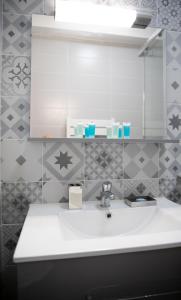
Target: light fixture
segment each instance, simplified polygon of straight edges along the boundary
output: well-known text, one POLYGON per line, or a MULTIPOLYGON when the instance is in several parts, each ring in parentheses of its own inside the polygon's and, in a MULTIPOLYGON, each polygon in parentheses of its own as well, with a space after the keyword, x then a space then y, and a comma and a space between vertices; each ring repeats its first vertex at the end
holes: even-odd
POLYGON ((135 10, 131 9, 124 9, 117 5, 110 6, 103 4, 96 4, 89 1, 67 0, 56 0, 56 6, 55 21, 64 23, 65 24, 69 24, 88 25, 97 26, 110 27, 108 26, 119 28, 124 27, 129 28, 132 26, 136 19, 137 14, 135 10))

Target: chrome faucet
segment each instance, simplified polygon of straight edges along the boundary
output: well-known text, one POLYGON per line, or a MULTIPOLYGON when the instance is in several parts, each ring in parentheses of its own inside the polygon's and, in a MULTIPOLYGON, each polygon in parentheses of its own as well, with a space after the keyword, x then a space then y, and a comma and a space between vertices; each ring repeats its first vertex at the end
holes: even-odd
POLYGON ((113 200, 115 198, 114 195, 111 190, 112 188, 112 183, 108 181, 106 183, 105 181, 102 185, 101 200, 101 204, 99 205, 103 208, 107 208, 110 207, 110 200, 113 200))

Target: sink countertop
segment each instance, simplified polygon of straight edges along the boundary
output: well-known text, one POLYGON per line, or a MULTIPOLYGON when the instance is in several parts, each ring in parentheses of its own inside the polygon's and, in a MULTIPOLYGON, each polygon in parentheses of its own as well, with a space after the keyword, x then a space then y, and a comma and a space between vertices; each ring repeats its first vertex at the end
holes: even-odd
MULTIPOLYGON (((76 238, 65 239, 62 233, 60 218, 64 213, 69 214, 68 204, 31 204, 14 254, 14 262, 18 263, 38 261, 47 260, 64 259, 80 257, 104 255, 140 251, 177 247, 181 246, 181 228, 178 230, 160 232, 148 233, 129 235, 122 235, 98 237, 94 237, 90 239, 86 238, 76 238)), ((181 206, 164 198, 157 198, 157 208, 164 211, 169 215, 181 223, 181 206)), ((143 208, 131 208, 125 204, 123 200, 112 200, 110 211, 123 210, 131 210, 136 209, 137 211, 143 208)), ((82 210, 71 211, 71 213, 76 214, 86 211, 98 211, 97 201, 91 201, 89 202, 84 202, 82 210)))

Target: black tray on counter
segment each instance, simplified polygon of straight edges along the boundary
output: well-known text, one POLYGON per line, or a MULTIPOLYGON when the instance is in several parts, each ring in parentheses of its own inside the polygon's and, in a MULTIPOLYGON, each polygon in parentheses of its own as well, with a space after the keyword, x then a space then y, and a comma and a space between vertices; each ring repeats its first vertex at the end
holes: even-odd
POLYGON ((140 207, 151 206, 155 206, 157 203, 156 199, 150 196, 130 196, 125 199, 125 202, 128 206, 133 207, 140 207))

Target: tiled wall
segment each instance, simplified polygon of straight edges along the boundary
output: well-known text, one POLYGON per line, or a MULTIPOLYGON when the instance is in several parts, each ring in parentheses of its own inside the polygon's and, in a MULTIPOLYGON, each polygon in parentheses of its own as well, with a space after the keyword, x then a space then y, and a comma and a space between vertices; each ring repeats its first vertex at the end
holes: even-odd
MULTIPOLYGON (((53 1, 44 0, 4 0, 2 10, 2 0, 0 0, 0 31, 2 31, 2 46, 0 58, 2 62, 2 89, 1 98, 2 102, 1 117, 2 159, 2 203, 0 232, 2 236, 1 243, 2 262, 5 271, 12 263, 12 255, 30 202, 67 201, 67 182, 83 179, 85 183, 84 200, 99 198, 101 182, 106 179, 110 179, 113 184, 113 191, 119 197, 132 193, 137 194, 146 194, 150 193, 156 196, 159 192, 159 179, 161 192, 174 200, 181 201, 180 195, 176 190, 176 176, 181 174, 181 145, 173 143, 163 145, 139 143, 125 145, 114 143, 108 145, 104 143, 73 143, 69 142, 63 143, 36 143, 26 141, 29 134, 29 120, 30 76, 31 18, 31 13, 44 14, 42 13, 53 14, 53 1), (7 141, 7 132, 13 137, 7 141), (159 172, 159 160, 161 168, 159 172)), ((181 33, 175 32, 167 32, 167 85, 168 133, 169 137, 180 137, 181 120, 180 93, 181 51, 181 33)), ((169 30, 181 30, 180 16, 181 12, 181 0, 171 0, 118 0, 122 4, 145 7, 150 6, 155 9, 152 26, 160 26, 169 30)))

